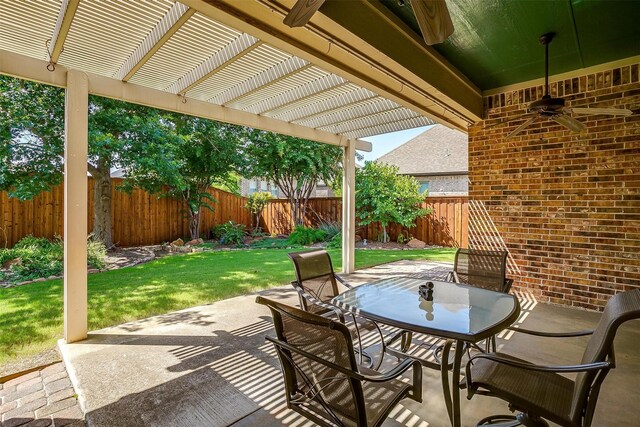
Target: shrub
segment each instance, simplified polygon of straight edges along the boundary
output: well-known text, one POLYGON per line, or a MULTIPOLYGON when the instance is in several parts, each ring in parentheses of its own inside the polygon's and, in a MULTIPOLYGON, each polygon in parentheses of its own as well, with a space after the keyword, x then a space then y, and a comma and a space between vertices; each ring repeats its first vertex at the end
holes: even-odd
MULTIPOLYGON (((15 259, 20 259, 19 263, 12 265, 9 272, 4 279, 13 282, 25 281, 62 274, 63 268, 63 241, 58 237, 54 240, 49 240, 45 238, 39 238, 28 236, 19 241, 13 248, 0 250, 0 264, 15 259)), ((102 242, 88 241, 88 262, 92 267, 101 269, 105 267, 106 249, 102 242)))
POLYGON ((318 228, 326 232, 327 234, 326 240, 330 240, 342 231, 342 223, 335 221, 322 221, 318 228))
POLYGON ((342 234, 341 232, 337 234, 333 236, 333 237, 329 242, 327 246, 327 248, 334 249, 338 249, 342 247, 342 234))
POLYGON ((232 221, 227 222, 216 226, 212 228, 211 233, 212 238, 219 241, 221 244, 232 245, 241 245, 244 243, 245 231, 245 226, 241 224, 238 224, 232 221))
POLYGON ((312 227, 297 226, 293 232, 290 235, 288 240, 290 244, 295 245, 308 245, 319 242, 324 241, 327 237, 327 232, 323 230, 311 228, 312 227))
POLYGON ((247 199, 245 207, 252 213, 252 221, 255 221, 255 225, 254 229, 256 232, 259 228, 259 221, 260 215, 262 211, 272 198, 271 193, 267 192, 257 192, 250 195, 247 199))

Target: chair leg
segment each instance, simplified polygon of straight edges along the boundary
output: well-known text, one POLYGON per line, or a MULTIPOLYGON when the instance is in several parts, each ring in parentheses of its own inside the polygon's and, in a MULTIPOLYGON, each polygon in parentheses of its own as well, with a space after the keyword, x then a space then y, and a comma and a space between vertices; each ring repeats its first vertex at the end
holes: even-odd
POLYGON ((486 426, 503 427, 515 427, 521 425, 525 427, 549 427, 549 424, 544 420, 536 416, 530 416, 521 412, 516 415, 494 415, 484 418, 477 423, 476 427, 486 426))

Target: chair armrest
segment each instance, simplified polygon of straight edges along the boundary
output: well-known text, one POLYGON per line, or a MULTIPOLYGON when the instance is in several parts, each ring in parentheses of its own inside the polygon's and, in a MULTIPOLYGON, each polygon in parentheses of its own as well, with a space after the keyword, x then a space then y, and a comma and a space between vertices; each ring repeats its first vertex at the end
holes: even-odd
POLYGON ((571 332, 550 332, 530 330, 519 327, 510 326, 506 328, 513 331, 535 336, 548 337, 573 337, 584 336, 593 334, 594 330, 586 330, 571 332))
POLYGON ((474 360, 481 359, 485 359, 522 369, 544 372, 567 373, 574 373, 600 370, 611 367, 611 362, 596 362, 587 364, 575 365, 554 366, 538 365, 526 362, 523 362, 504 357, 494 353, 481 353, 472 357, 467 363, 466 370, 470 378, 470 365, 472 365, 474 360))
POLYGON ((296 281, 290 282, 294 288, 298 293, 301 296, 307 301, 312 304, 323 308, 327 310, 334 315, 339 319, 341 323, 345 323, 344 315, 341 309, 336 306, 326 303, 318 299, 301 288, 296 281))
POLYGON ((348 289, 353 289, 353 286, 346 281, 346 280, 334 273, 334 276, 338 282, 344 286, 348 289))

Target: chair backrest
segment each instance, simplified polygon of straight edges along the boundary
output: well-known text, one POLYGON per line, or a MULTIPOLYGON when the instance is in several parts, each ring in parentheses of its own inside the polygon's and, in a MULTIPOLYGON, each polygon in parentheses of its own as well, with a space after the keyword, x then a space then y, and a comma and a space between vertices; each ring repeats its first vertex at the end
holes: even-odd
POLYGON ((508 292, 506 277, 507 257, 509 252, 497 250, 487 250, 467 249, 459 248, 456 253, 454 263, 454 271, 461 282, 471 285, 501 292, 508 292))
MULTIPOLYGON (((640 288, 614 295, 607 303, 600 319, 590 339, 583 355, 581 363, 585 364, 607 361, 615 362, 613 344, 616 333, 620 325, 629 320, 640 318, 640 288)), ((574 392, 571 410, 571 417, 579 426, 583 414, 592 414, 598 397, 599 387, 607 372, 590 371, 578 374, 575 381, 574 392)))
MULTIPOLYGON (((288 254, 294 264, 298 285, 303 288, 306 292, 323 302, 328 302, 339 293, 337 283, 329 254, 324 250, 312 250, 308 251, 296 252, 288 254)), ((302 308, 308 311, 318 311, 312 307, 307 306, 306 300, 301 299, 302 308)))
POLYGON ((278 341, 274 341, 283 369, 288 402, 301 403, 306 410, 313 410, 318 415, 339 425, 351 424, 366 419, 366 413, 361 383, 345 374, 344 371, 358 372, 353 346, 348 328, 341 323, 277 302, 259 296, 255 301, 270 308, 278 341), (328 363, 324 364, 310 358, 308 353, 328 363), (300 396, 305 396, 304 401, 300 401, 300 396), (285 349, 283 342, 289 347, 285 349), (315 404, 308 405, 309 401, 315 404))

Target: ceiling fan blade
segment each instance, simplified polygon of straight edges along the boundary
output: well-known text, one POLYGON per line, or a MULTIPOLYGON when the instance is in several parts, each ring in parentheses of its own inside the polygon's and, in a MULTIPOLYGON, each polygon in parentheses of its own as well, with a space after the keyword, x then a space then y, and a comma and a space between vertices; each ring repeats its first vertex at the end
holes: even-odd
POLYGON ((569 108, 570 112, 574 114, 583 115, 601 115, 624 116, 628 116, 634 113, 631 110, 622 108, 587 108, 578 107, 574 108, 569 108))
POLYGON ((515 136, 517 135, 536 120, 539 116, 537 114, 528 119, 520 125, 505 138, 510 138, 515 136))
POLYGON ((290 27, 301 27, 307 24, 315 12, 321 7, 325 0, 298 0, 282 22, 290 27))
MULTIPOLYGON (((508 123, 514 120, 514 119, 505 119, 492 124, 483 126, 484 131, 485 130, 494 128, 508 123)), ((534 112, 530 113, 526 113, 521 115, 515 119, 515 120, 529 117, 533 116, 537 116, 538 114, 537 112, 534 112)))
POLYGON ((427 45, 432 45, 442 43, 453 33, 454 29, 449 12, 446 5, 445 0, 410 0, 410 3, 421 31, 424 39, 427 45))
POLYGON ((579 121, 569 116, 563 114, 559 114, 551 117, 552 120, 559 124, 560 124, 574 132, 581 132, 587 129, 585 125, 579 121))

